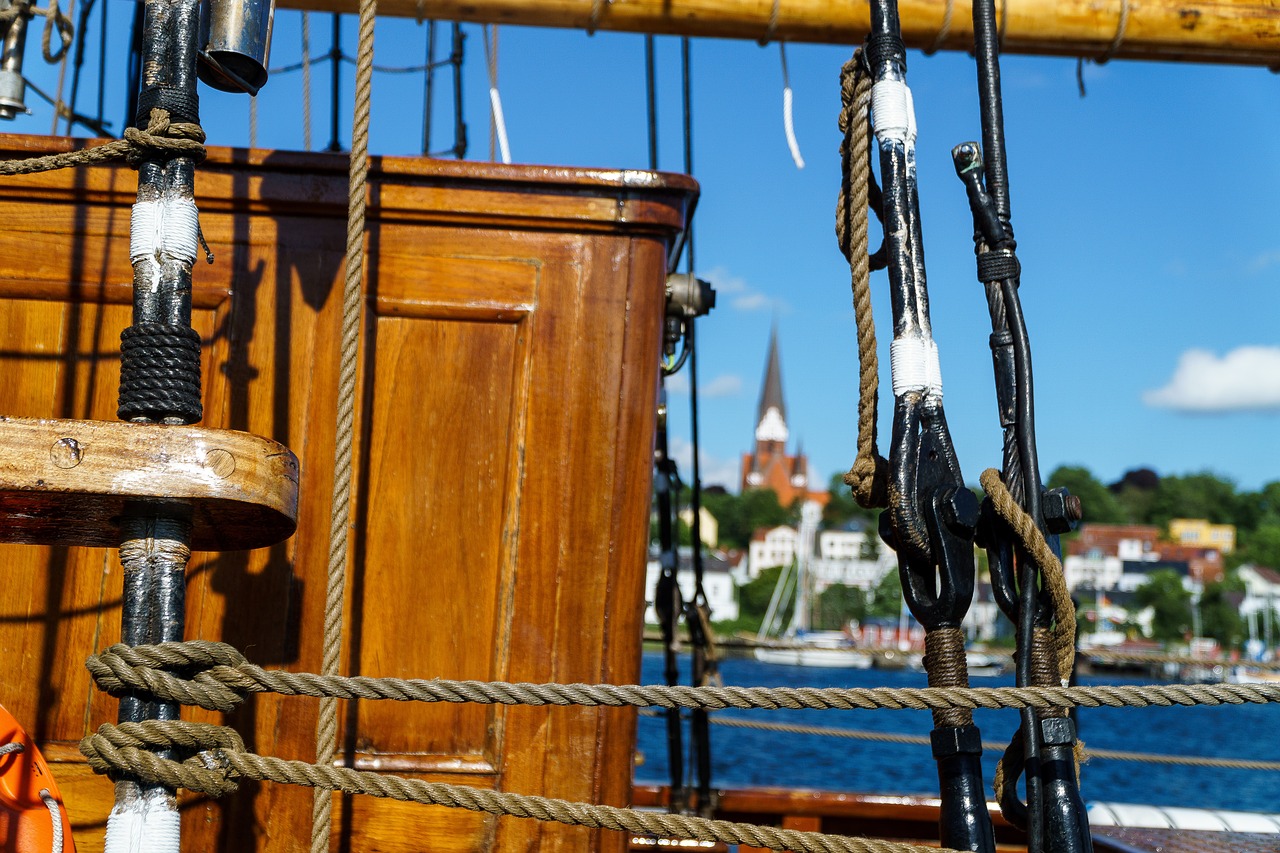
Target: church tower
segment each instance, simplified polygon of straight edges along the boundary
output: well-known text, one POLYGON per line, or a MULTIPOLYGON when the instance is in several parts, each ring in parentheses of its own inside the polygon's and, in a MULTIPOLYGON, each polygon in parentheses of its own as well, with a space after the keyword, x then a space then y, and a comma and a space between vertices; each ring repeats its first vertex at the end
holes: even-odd
POLYGON ((783 395, 777 331, 776 326, 772 329, 756 420, 754 452, 743 454, 741 490, 770 488, 777 494, 780 503, 785 507, 797 499, 816 499, 825 504, 826 493, 814 494, 809 491, 807 459, 801 451, 789 456, 785 450, 790 434, 786 419, 786 409, 783 395))

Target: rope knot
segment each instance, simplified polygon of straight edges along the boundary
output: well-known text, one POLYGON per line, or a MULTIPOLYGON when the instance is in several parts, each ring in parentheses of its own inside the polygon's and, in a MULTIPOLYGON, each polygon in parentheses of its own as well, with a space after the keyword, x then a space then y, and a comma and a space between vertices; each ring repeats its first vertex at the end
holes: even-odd
POLYGON ((187 122, 173 122, 167 109, 153 108, 150 113, 147 129, 129 128, 125 130, 124 137, 132 145, 126 156, 126 161, 135 166, 143 160, 159 155, 175 153, 190 157, 198 162, 205 160, 206 152, 204 145, 205 133, 199 124, 187 122))
POLYGON ((254 684, 241 670, 248 665, 246 659, 230 645, 206 641, 189 642, 133 646, 117 644, 89 658, 85 664, 98 687, 114 696, 126 693, 143 694, 159 699, 226 712, 232 711, 254 684))
POLYGON ((80 749, 96 773, 125 776, 178 788, 184 788, 216 797, 235 792, 239 788, 227 753, 244 753, 244 744, 238 733, 227 727, 192 722, 151 720, 142 722, 128 722, 117 725, 105 724, 81 741, 80 749), (163 758, 150 750, 171 750, 185 757, 181 760, 163 758))
POLYGON ((850 470, 843 475, 843 481, 852 488, 855 499, 861 507, 869 509, 880 508, 888 506, 888 461, 873 450, 871 453, 858 456, 850 470))

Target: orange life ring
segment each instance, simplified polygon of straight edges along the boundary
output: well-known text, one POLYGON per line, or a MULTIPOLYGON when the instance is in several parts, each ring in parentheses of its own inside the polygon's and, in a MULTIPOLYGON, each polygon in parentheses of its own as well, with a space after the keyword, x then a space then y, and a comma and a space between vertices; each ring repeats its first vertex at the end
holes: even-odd
POLYGON ((55 834, 61 835, 63 853, 74 853, 70 822, 57 785, 48 766, 30 736, 4 708, 0 705, 0 748, 12 743, 21 744, 23 749, 0 755, 0 849, 17 853, 49 853, 54 850, 55 834), (61 824, 59 834, 54 823, 55 818, 45 799, 47 795, 57 802, 57 819, 61 824))

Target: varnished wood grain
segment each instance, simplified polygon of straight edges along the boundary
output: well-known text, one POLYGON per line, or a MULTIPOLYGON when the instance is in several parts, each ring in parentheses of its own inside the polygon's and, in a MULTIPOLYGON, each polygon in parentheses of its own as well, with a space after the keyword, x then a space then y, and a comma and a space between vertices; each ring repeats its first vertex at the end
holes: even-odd
MULTIPOLYGON (((638 679, 650 473, 665 268, 697 189, 688 178, 641 173, 496 166, 382 158, 371 173, 364 335, 357 414, 355 502, 343 670, 368 675, 631 682, 638 679)), ((198 555, 188 571, 187 637, 231 642, 260 665, 310 671, 319 669, 334 437, 347 158, 214 148, 196 176, 202 228, 219 261, 194 270, 194 322, 204 341, 205 427, 253 432, 291 448, 301 464, 297 535, 259 551, 198 555)), ((119 374, 118 337, 129 318, 128 212, 136 178, 129 169, 100 168, 0 180, 0 388, 0 415, 113 420, 119 374), (65 247, 29 267, 20 250, 31 244, 65 247)), ((112 785, 92 775, 74 750, 79 738, 116 714, 116 701, 91 688, 82 660, 118 639, 121 569, 113 549, 0 546, 7 573, 0 602, 0 700, 35 732, 66 785, 80 849, 99 850, 112 785)), ((344 703, 341 761, 364 769, 621 806, 629 800, 635 714, 626 709, 418 706, 344 703)), ((333 850, 622 851, 621 834, 336 796, 333 850)), ((309 848, 311 791, 287 786, 249 784, 223 800, 183 799, 185 844, 192 850, 301 853, 309 848)), ((316 702, 256 695, 227 717, 256 752, 312 761, 316 702)), ((78 142, 0 136, 0 150, 12 154, 67 149, 78 142)), ((184 719, 224 722, 219 714, 185 708, 184 719)))
MULTIPOLYGON (((596 27, 602 30, 756 40, 768 37, 778 41, 856 44, 870 31, 867 3, 833 3, 828 0, 655 0, 600 3, 596 0, 436 0, 429 12, 437 19, 586 30, 597 10, 596 27), (776 24, 770 33, 770 20, 776 13, 776 24)), ((1130 3, 1125 34, 1115 56, 1127 59, 1191 61, 1270 65, 1280 60, 1280 20, 1274 4, 1265 0, 1153 0, 1130 3)), ((1104 55, 1115 37, 1122 7, 1122 0, 1010 0, 1002 6, 1002 52, 1093 57, 1104 55)), ((904 40, 910 48, 929 48, 936 43, 949 4, 944 0, 902 0, 899 5, 904 40)), ((942 49, 973 50, 972 24, 968 5, 955 4, 947 37, 942 40, 942 49)), ((351 13, 357 11, 355 0, 280 0, 284 7, 351 13)), ((415 0, 379 0, 378 14, 421 18, 422 12, 415 0)))
POLYGON ((122 540, 121 523, 123 517, 156 508, 190 519, 192 550, 229 551, 267 547, 287 539, 297 526, 298 461, 284 445, 244 432, 194 427, 63 419, 14 418, 0 415, 0 541, 19 544, 115 547, 122 540))

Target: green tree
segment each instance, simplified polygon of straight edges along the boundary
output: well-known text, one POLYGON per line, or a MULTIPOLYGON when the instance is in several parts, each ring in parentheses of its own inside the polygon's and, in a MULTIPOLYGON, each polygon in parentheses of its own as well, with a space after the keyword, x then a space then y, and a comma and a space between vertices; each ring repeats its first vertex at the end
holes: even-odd
POLYGON ((843 480, 843 472, 836 472, 829 478, 828 489, 830 498, 823 510, 823 524, 829 528, 840 527, 852 520, 856 519, 868 524, 874 521, 878 511, 865 509, 858 504, 853 496, 852 489, 843 480))
POLYGON ((1242 580, 1233 574, 1221 580, 1206 585, 1202 594, 1199 605, 1202 630, 1203 635, 1217 640, 1224 649, 1234 650, 1240 647, 1246 637, 1246 626, 1236 606, 1228 596, 1232 592, 1244 592, 1245 586, 1242 580))
POLYGON ((1149 522, 1165 527, 1172 518, 1206 519, 1213 523, 1228 523, 1250 529, 1257 524, 1257 510, 1252 501, 1237 494, 1235 484, 1231 481, 1208 472, 1182 476, 1168 476, 1161 479, 1154 491, 1149 508, 1149 522))
POLYGON ((779 504, 776 493, 769 489, 743 491, 742 495, 707 493, 703 498, 703 504, 718 522, 720 543, 726 547, 746 548, 755 530, 790 523, 790 512, 779 504))
POLYGON ((1116 497, 1084 466, 1060 466, 1051 473, 1048 482, 1049 487, 1066 487, 1071 494, 1080 498, 1083 509, 1083 520, 1087 523, 1121 523, 1126 520, 1116 497))
POLYGON ((867 608, 867 615, 877 617, 897 617, 900 611, 902 598, 902 592, 901 583, 898 571, 892 570, 885 574, 875 589, 872 599, 867 608))
POLYGON ((1242 531, 1237 550, 1227 557, 1228 565, 1233 567, 1247 563, 1255 564, 1271 568, 1280 568, 1280 521, 1266 521, 1258 526, 1254 531, 1242 531))
POLYGON ((866 615, 866 595, 862 589, 842 584, 833 584, 820 594, 817 598, 814 614, 814 627, 819 630, 841 630, 852 620, 861 621, 866 615))
POLYGON ((1148 578, 1135 592, 1135 599, 1140 606, 1153 608, 1152 629, 1152 639, 1163 641, 1181 640, 1190 631, 1192 623, 1191 594, 1183 587, 1180 575, 1172 569, 1162 569, 1151 573, 1148 578))

